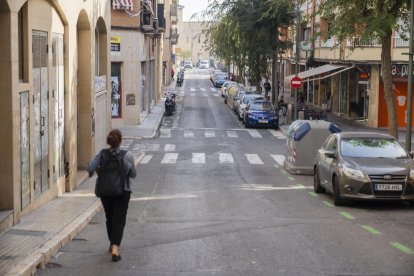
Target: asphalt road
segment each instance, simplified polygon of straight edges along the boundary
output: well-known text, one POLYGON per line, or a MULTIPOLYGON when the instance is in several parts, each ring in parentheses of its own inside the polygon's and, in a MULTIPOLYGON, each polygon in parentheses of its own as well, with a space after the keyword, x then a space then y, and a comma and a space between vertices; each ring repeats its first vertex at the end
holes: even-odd
POLYGON ((236 117, 223 103, 223 99, 209 81, 207 71, 190 70, 186 72, 186 79, 182 88, 177 90, 178 100, 177 110, 173 116, 164 118, 160 132, 160 137, 152 140, 129 141, 129 148, 140 147, 147 153, 138 168, 138 176, 133 182, 133 194, 129 208, 127 224, 121 249, 122 262, 111 263, 105 229, 104 213, 100 212, 82 232, 59 252, 38 275, 414 275, 414 208, 402 203, 353 203, 344 207, 333 207, 331 195, 317 195, 313 193, 313 178, 309 176, 292 176, 281 167, 286 141, 281 132, 267 129, 244 129, 236 117))

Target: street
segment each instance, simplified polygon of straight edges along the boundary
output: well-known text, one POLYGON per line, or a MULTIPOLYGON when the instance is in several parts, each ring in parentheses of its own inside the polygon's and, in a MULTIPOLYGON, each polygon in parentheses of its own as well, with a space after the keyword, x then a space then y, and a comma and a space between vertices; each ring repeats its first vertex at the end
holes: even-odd
POLYGON ((38 275, 414 275, 414 207, 404 203, 379 203, 353 202, 343 207, 334 207, 331 194, 313 194, 313 176, 290 175, 283 167, 286 140, 282 131, 267 129, 246 129, 233 112, 225 105, 218 88, 214 88, 209 80, 209 70, 190 69, 186 71, 185 80, 182 87, 176 87, 177 109, 172 116, 164 116, 158 138, 146 140, 124 140, 123 147, 131 150, 140 148, 145 154, 137 168, 137 178, 132 180, 133 192, 129 206, 127 222, 121 247, 122 261, 112 264, 108 247, 103 210, 98 213, 79 235, 61 249, 38 275))

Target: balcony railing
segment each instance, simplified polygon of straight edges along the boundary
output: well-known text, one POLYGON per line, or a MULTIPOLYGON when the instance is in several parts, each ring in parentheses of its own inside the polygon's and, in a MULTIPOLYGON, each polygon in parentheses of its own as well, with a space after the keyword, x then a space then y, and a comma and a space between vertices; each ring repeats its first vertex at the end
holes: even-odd
POLYGON ((302 41, 300 42, 301 48, 301 50, 304 51, 311 51, 313 47, 312 42, 310 41, 302 41))
POLYGON ((381 43, 379 39, 366 39, 358 38, 354 38, 352 39, 348 39, 347 43, 347 47, 361 47, 365 48, 374 47, 381 47, 381 43))
POLYGON ((409 41, 407 40, 402 39, 404 38, 395 37, 394 38, 394 48, 404 48, 409 47, 409 41))
POLYGON ((326 41, 324 40, 321 41, 321 48, 333 48, 335 45, 335 40, 332 38, 328 39, 326 41))

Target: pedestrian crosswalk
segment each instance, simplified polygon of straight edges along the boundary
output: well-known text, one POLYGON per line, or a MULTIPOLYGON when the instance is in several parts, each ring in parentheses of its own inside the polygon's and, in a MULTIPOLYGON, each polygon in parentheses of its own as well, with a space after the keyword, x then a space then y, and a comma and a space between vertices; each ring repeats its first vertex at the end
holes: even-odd
POLYGON ((165 164, 176 164, 180 162, 190 162, 193 164, 235 164, 235 163, 261 166, 262 165, 272 166, 276 165, 283 166, 284 160, 285 159, 284 155, 270 154, 264 154, 260 157, 259 154, 237 154, 221 152, 207 156, 206 153, 185 153, 163 152, 165 153, 146 152, 140 163, 142 165, 158 163, 165 164))
POLYGON ((285 135, 279 130, 267 129, 234 129, 230 130, 210 129, 181 129, 177 127, 179 118, 176 123, 173 124, 173 128, 160 128, 160 138, 184 137, 185 138, 199 138, 203 137, 208 138, 238 138, 242 137, 259 139, 267 137, 270 137, 282 140, 282 139, 286 139, 285 135))

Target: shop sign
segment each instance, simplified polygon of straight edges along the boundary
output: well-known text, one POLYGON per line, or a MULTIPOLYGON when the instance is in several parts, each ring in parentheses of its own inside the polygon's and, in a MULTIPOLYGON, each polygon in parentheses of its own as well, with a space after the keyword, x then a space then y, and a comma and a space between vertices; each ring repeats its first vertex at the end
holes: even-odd
POLYGON ((392 64, 392 68, 391 71, 393 80, 402 80, 406 81, 408 78, 408 64, 392 64))
POLYGON ((120 36, 111 36, 111 52, 120 53, 121 48, 120 44, 121 44, 120 40, 120 36))

